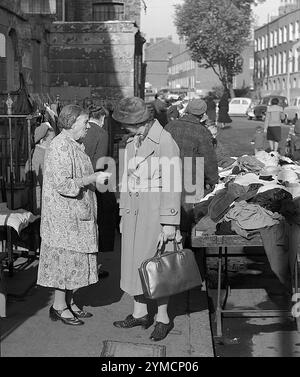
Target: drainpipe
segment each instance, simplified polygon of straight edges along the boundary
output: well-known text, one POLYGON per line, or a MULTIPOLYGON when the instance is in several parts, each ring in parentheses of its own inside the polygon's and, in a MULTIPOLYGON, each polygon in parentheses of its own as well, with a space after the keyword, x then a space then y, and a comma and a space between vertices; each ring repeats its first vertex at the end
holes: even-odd
POLYGON ((62 21, 65 22, 66 20, 66 7, 65 0, 62 0, 62 21))

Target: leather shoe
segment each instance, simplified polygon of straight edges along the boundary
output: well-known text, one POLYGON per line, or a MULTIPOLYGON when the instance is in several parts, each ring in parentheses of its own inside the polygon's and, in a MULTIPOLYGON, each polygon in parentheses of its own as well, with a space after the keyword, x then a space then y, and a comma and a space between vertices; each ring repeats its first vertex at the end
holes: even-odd
POLYGON ((84 310, 74 311, 70 306, 69 309, 74 315, 75 316, 80 319, 89 318, 93 317, 93 314, 85 311, 84 310))
POLYGON ((56 321, 61 320, 64 324, 69 325, 75 326, 79 326, 84 324, 84 322, 79 319, 75 316, 72 318, 66 318, 62 317, 63 312, 67 310, 69 310, 69 308, 66 308, 62 310, 55 310, 51 305, 49 312, 49 316, 52 321, 56 321))
POLYGON ((118 328, 131 328, 135 327, 140 326, 145 329, 148 329, 152 324, 152 322, 148 314, 143 317, 139 318, 134 318, 133 315, 129 315, 125 320, 121 321, 114 322, 113 325, 118 328))
POLYGON ((169 322, 169 324, 165 324, 160 322, 157 322, 155 326, 154 330, 151 335, 150 338, 152 341, 160 341, 167 337, 168 333, 172 330, 174 326, 173 322, 169 322))

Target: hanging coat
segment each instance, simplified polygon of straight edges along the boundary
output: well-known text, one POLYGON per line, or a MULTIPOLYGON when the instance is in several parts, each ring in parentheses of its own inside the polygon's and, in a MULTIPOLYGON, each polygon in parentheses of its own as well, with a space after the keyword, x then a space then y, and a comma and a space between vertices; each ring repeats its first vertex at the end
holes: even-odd
POLYGON ((156 120, 139 149, 136 148, 134 139, 128 141, 125 151, 125 167, 122 182, 120 201, 121 230, 122 234, 121 279, 121 289, 130 295, 135 296, 143 294, 138 270, 143 261, 154 256, 157 250, 158 237, 162 229, 162 225, 170 225, 179 226, 180 220, 181 176, 181 166, 179 158, 179 148, 169 133, 165 131, 158 121, 156 120), (172 158, 177 158, 177 166, 171 179, 165 174, 165 170, 158 162, 161 157, 172 158))

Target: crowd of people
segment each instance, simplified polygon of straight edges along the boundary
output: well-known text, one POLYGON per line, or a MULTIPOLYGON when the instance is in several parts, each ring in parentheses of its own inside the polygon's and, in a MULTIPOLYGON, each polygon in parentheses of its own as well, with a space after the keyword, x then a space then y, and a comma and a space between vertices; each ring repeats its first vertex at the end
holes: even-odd
MULTIPOLYGON (((54 300, 49 313, 51 320, 74 326, 85 324, 83 320, 93 315, 77 306, 73 296, 75 290, 97 283, 99 279, 108 275, 99 271, 100 261, 99 256, 102 251, 112 251, 118 220, 115 209, 119 207, 121 242, 121 277, 120 286, 133 300, 133 311, 124 319, 117 319, 111 324, 120 329, 138 327, 148 328, 155 322, 148 313, 148 301, 144 295, 138 270, 143 261, 154 256, 158 248, 174 249, 174 241, 191 248, 191 233, 195 212, 203 198, 215 192, 220 179, 219 166, 229 160, 229 156, 220 163, 217 152, 218 144, 216 140, 218 120, 222 127, 232 121, 228 115, 228 95, 224 94, 219 104, 219 111, 217 117, 216 104, 211 94, 205 99, 193 99, 184 104, 177 102, 168 105, 164 93, 160 92, 153 103, 147 104, 140 98, 132 97, 121 100, 115 107, 112 117, 127 133, 125 153, 125 168, 120 187, 120 199, 118 207, 115 193, 98 189, 108 184, 109 179, 103 157, 107 156, 108 138, 104 125, 109 112, 88 102, 84 108, 77 105, 66 105, 57 116, 58 133, 45 121, 35 130, 35 146, 32 156, 32 166, 37 173, 41 199, 41 245, 37 284, 55 289, 54 300), (192 182, 197 182, 196 161, 198 157, 205 159, 200 195, 190 196, 184 181, 188 173, 192 182), (173 175, 165 176, 166 172, 156 161, 164 158, 178 162, 173 175), (188 170, 184 162, 185 158, 192 158, 192 169, 188 170), (175 190, 176 182, 181 182, 181 190, 175 190)), ((168 314, 169 297, 157 300, 157 312, 155 325, 150 338, 155 342, 165 338, 174 326, 168 314)), ((256 154, 263 148, 260 136, 266 133, 275 151, 279 136, 276 122, 282 114, 274 102, 274 108, 269 110, 264 129, 257 131, 254 140, 256 154)), ((300 123, 291 137, 293 148, 300 146, 299 141, 295 139, 300 123)), ((227 166, 236 162, 231 159, 227 166)))

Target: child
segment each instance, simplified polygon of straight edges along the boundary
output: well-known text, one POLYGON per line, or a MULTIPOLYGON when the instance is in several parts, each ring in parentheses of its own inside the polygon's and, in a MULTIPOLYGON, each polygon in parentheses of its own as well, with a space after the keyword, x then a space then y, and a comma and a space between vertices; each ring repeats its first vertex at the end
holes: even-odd
POLYGON ((259 151, 263 151, 265 150, 264 146, 265 142, 265 137, 264 128, 260 126, 259 125, 256 129, 254 137, 251 142, 251 144, 254 144, 255 154, 256 155, 259 151))

